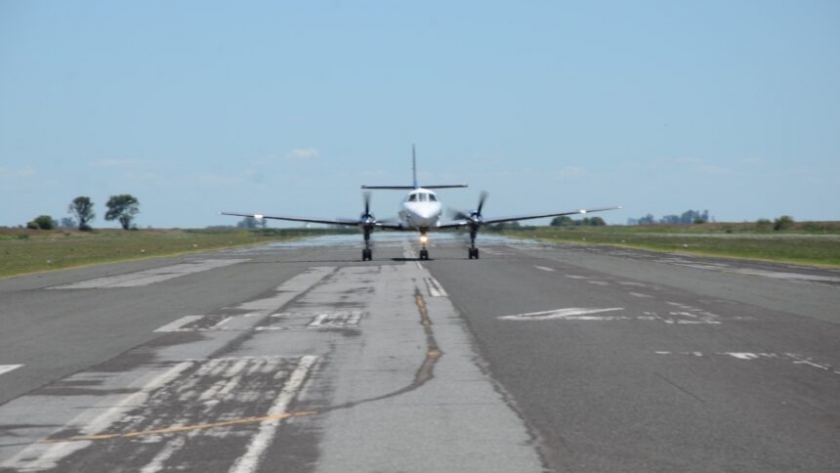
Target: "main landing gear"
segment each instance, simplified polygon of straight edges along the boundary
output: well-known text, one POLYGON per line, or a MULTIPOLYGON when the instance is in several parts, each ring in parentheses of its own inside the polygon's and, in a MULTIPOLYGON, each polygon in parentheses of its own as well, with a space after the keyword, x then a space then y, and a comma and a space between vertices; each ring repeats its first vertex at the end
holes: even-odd
POLYGON ((479 249, 475 247, 475 240, 478 232, 474 230, 470 232, 471 245, 469 249, 469 259, 479 259, 479 249))

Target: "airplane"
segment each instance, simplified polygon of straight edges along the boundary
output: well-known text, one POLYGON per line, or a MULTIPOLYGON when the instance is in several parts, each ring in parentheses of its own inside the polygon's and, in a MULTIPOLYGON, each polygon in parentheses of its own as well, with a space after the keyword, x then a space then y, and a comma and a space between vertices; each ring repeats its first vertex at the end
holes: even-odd
POLYGON ((484 218, 482 210, 488 194, 482 191, 477 209, 466 212, 457 212, 451 222, 441 222, 443 206, 433 189, 467 188, 467 184, 432 185, 420 187, 417 178, 415 149, 412 145, 413 182, 411 186, 400 185, 382 186, 362 185, 364 209, 358 219, 329 219, 229 212, 221 212, 221 215, 247 217, 258 220, 267 219, 359 227, 363 234, 365 247, 362 251, 362 261, 372 261, 372 249, 370 243, 370 236, 376 228, 401 231, 412 230, 419 231, 421 247, 419 260, 429 260, 429 253, 427 247, 429 231, 433 229, 468 228, 470 233, 469 259, 479 259, 479 249, 474 245, 478 232, 483 225, 560 216, 597 212, 618 209, 622 207, 613 207, 522 215, 498 218, 484 218), (400 207, 398 221, 384 220, 377 220, 370 210, 371 190, 409 190, 400 207))

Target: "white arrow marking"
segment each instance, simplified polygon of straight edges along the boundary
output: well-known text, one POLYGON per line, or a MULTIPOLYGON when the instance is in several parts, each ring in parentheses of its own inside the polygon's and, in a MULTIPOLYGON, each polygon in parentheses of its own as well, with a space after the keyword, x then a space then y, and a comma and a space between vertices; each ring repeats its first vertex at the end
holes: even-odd
POLYGON ((498 317, 502 320, 550 320, 554 319, 575 320, 619 320, 630 319, 628 317, 608 316, 590 316, 590 314, 624 310, 624 308, 595 308, 591 309, 583 308, 568 308, 563 309, 512 315, 498 317))
POLYGON ((23 366, 22 364, 15 364, 13 365, 0 365, 0 374, 2 374, 10 372, 23 366))

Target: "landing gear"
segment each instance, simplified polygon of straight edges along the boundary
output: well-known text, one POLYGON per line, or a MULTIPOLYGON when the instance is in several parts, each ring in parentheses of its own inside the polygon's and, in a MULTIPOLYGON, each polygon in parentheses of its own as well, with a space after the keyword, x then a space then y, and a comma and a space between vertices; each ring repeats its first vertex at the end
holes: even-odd
POLYGON ((365 247, 362 252, 362 257, 363 261, 372 261, 372 250, 370 247, 370 237, 371 229, 365 226, 364 231, 364 235, 365 247))
POLYGON ((471 245, 469 249, 469 259, 479 259, 479 249, 475 245, 475 241, 477 234, 477 227, 476 229, 472 229, 470 233, 471 245))
POLYGON ((427 241, 428 243, 428 238, 426 234, 426 229, 421 229, 420 241, 421 245, 421 249, 419 253, 419 260, 429 260, 429 253, 426 247, 427 241))

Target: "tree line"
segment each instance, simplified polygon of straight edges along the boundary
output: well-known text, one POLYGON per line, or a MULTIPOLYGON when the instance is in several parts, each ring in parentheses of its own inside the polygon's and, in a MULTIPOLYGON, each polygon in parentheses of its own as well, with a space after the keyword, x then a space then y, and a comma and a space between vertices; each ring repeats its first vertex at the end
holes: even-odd
MULTIPOLYGON (((26 224, 27 228, 49 230, 61 226, 70 228, 75 227, 82 231, 88 231, 92 230, 91 222, 96 218, 93 201, 87 196, 79 196, 72 200, 67 211, 73 218, 63 217, 60 223, 56 221, 49 215, 41 215, 26 224)), ((107 210, 105 216, 106 221, 118 221, 124 230, 137 228, 131 225, 139 211, 140 200, 129 194, 122 194, 110 197, 106 204, 107 210)))
POLYGON ((710 222, 710 217, 707 209, 702 212, 695 210, 688 210, 679 215, 667 215, 658 220, 651 214, 647 214, 646 216, 636 219, 630 218, 627 222, 628 225, 650 225, 659 223, 664 224, 678 225, 681 224, 698 224, 710 222))

